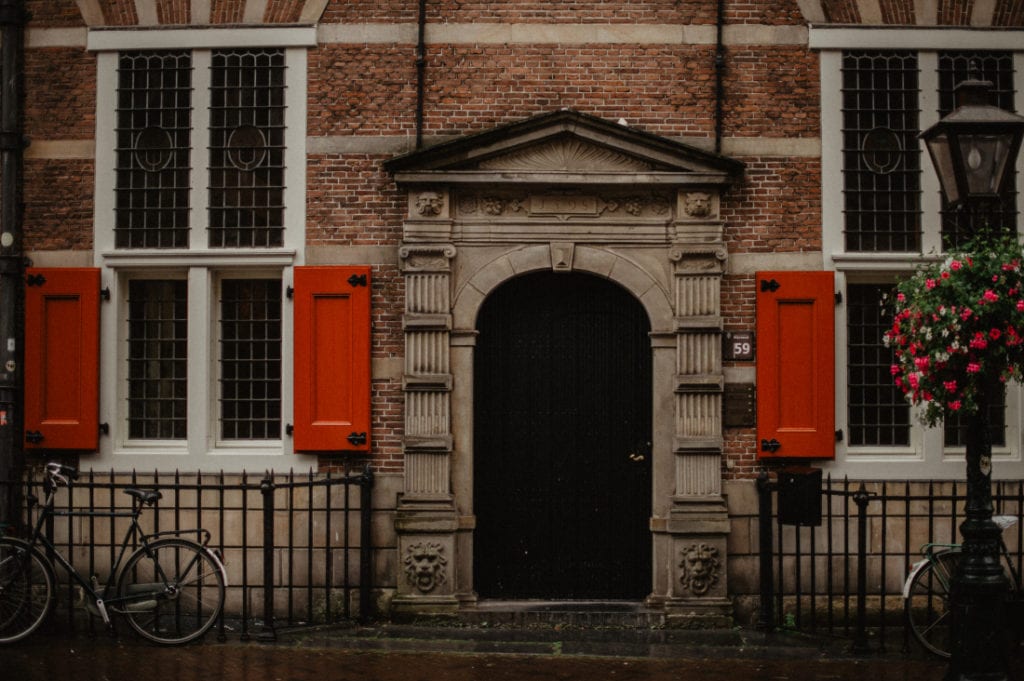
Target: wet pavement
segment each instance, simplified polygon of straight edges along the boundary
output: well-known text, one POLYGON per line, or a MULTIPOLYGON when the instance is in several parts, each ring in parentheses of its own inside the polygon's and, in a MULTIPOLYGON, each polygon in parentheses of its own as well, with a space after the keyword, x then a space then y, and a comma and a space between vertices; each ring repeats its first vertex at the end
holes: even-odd
POLYGON ((631 635, 627 632, 587 632, 434 629, 420 627, 382 627, 361 629, 327 629, 279 633, 276 642, 238 641, 217 642, 212 636, 200 644, 176 648, 159 647, 139 641, 126 633, 115 639, 108 635, 38 636, 26 642, 0 649, 0 679, 7 681, 137 681, 145 679, 168 681, 506 681, 554 680, 563 681, 663 681, 685 679, 705 681, 922 681, 942 678, 946 665, 939 660, 893 653, 856 656, 849 652, 848 644, 735 631, 631 635))

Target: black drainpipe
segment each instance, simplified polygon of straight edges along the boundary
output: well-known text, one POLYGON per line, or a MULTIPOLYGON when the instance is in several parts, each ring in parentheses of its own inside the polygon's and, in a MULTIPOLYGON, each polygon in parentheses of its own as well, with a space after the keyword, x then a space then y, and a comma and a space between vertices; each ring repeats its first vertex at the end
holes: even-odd
POLYGON ((422 149, 423 137, 425 85, 425 72, 426 68, 425 47, 426 0, 419 0, 418 23, 418 36, 416 50, 417 87, 416 118, 416 150, 422 149))
POLYGON ((715 152, 720 154, 722 141, 722 127, 724 92, 723 75, 725 68, 725 48, 723 42, 724 8, 724 0, 718 0, 717 5, 716 36, 716 48, 714 63, 716 83, 715 102, 715 152))
MULTIPOLYGON (((24 25, 29 20, 20 0, 0 0, 0 480, 19 481, 23 465, 22 429, 24 325, 22 320, 24 268, 21 231, 23 150, 25 146, 22 113, 22 57, 24 25)), ((0 487, 0 521, 16 521, 17 486, 0 487)))

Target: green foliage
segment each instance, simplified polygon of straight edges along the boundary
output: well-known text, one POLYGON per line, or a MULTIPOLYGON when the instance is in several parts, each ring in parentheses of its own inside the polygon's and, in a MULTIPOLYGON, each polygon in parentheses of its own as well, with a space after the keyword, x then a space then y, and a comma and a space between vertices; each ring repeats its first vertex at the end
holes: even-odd
POLYGON ((890 369, 896 384, 913 404, 923 406, 922 421, 934 426, 950 413, 972 413, 977 411, 977 394, 995 381, 1020 380, 1024 363, 1024 252, 1017 237, 987 234, 969 242, 942 261, 921 266, 912 277, 899 284, 895 296, 883 301, 892 313, 893 321, 883 340, 895 353, 895 362, 890 369))

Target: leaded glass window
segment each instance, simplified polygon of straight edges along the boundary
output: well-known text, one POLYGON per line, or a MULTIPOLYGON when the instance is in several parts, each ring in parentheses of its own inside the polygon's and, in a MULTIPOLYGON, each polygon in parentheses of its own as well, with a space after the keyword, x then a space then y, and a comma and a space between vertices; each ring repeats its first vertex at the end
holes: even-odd
POLYGON ((909 52, 871 52, 844 52, 842 73, 843 159, 845 229, 845 249, 850 252, 914 252, 920 250, 920 154, 917 139, 919 123, 917 55, 909 52))

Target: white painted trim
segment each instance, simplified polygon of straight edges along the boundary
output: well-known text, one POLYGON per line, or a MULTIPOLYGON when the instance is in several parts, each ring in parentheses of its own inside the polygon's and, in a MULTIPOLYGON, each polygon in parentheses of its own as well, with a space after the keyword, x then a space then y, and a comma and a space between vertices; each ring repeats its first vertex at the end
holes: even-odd
MULTIPOLYGON (((110 288, 112 301, 101 310, 101 420, 110 424, 110 436, 102 438, 98 456, 88 462, 97 468, 188 468, 194 470, 264 470, 270 468, 317 467, 316 456, 293 456, 291 438, 262 442, 216 442, 219 431, 217 401, 216 288, 222 278, 246 275, 280 278, 282 289, 282 427, 293 420, 293 370, 290 360, 294 351, 292 308, 283 291, 292 282, 292 267, 303 260, 305 231, 306 155, 306 96, 307 50, 305 45, 286 45, 285 230, 282 249, 215 249, 207 247, 209 89, 211 52, 202 48, 193 50, 192 143, 192 168, 190 202, 190 249, 116 249, 113 228, 115 221, 115 163, 118 52, 103 49, 97 53, 97 108, 95 226, 93 262, 100 268, 103 285, 110 288), (126 360, 127 316, 126 301, 127 281, 133 277, 187 277, 189 294, 188 432, 186 442, 127 441, 126 360)), ((186 31, 135 31, 142 35, 187 35, 186 31)), ((229 35, 224 30, 210 30, 191 33, 229 35)), ((264 35, 287 35, 279 30, 264 35)), ((313 36, 312 28, 303 32, 313 36)))
POLYGON ((275 27, 207 28, 186 27, 169 29, 165 28, 149 30, 122 30, 90 29, 88 35, 87 50, 96 52, 138 49, 206 49, 260 47, 315 47, 317 43, 317 32, 313 26, 304 27, 275 27))
MULTIPOLYGON (((844 253, 844 238, 842 146, 842 53, 838 50, 820 51, 822 163, 822 240, 826 268, 836 271, 836 288, 845 294, 848 284, 895 281, 921 264, 941 258, 940 214, 941 202, 938 181, 926 151, 922 146, 921 200, 922 248, 920 253, 844 253)), ((912 410, 909 447, 850 447, 847 396, 847 307, 839 304, 835 317, 836 343, 836 426, 847 434, 847 439, 836 444, 835 459, 821 464, 822 469, 835 477, 845 475, 857 479, 962 479, 964 467, 962 451, 944 448, 942 428, 923 428, 912 410)), ((1007 393, 1007 446, 995 453, 995 477, 1019 477, 1024 447, 1022 389, 1014 386, 1007 393)), ((938 57, 935 51, 921 50, 918 54, 920 127, 924 130, 938 119, 938 57)), ((1018 88, 1017 110, 1024 110, 1024 97, 1018 88)), ((1022 66, 1024 51, 1014 55, 1016 68, 1022 66)), ((1019 191, 1024 190, 1024 173, 1018 173, 1019 191)), ((854 31, 860 36, 867 37, 868 32, 854 31)), ((976 32, 989 37, 993 32, 976 32)), ((894 32, 882 32, 895 38, 894 32)), ((865 47, 862 42, 853 48, 865 47)))
POLYGON ((1021 50, 1024 45, 1024 33, 1020 30, 962 28, 939 28, 935 29, 873 26, 855 27, 846 26, 840 27, 812 26, 809 33, 809 49, 831 50, 836 49, 854 49, 949 50, 962 49, 1021 50))
POLYGON ((825 254, 838 253, 844 249, 843 231, 844 227, 843 198, 842 109, 841 72, 842 56, 839 52, 829 51, 820 54, 821 121, 822 235, 822 247, 825 254))

